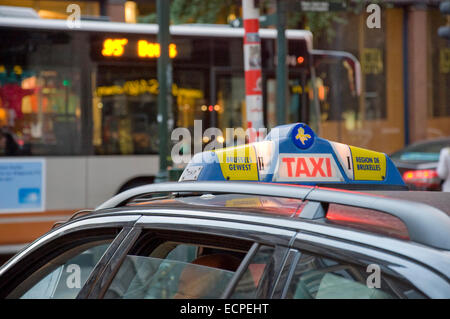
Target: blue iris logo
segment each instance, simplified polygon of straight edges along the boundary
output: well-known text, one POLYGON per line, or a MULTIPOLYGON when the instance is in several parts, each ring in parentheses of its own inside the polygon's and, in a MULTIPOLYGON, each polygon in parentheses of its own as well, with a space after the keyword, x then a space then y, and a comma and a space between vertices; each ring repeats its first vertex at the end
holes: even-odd
POLYGON ((306 149, 308 148, 313 144, 314 140, 314 133, 310 127, 304 124, 297 124, 293 129, 291 135, 292 140, 294 144, 298 147, 302 149, 306 149))

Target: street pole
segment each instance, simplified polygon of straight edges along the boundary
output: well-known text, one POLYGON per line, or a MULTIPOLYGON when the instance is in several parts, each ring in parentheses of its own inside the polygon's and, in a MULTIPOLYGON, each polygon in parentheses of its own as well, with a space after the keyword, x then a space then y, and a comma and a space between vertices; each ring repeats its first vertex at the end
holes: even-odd
POLYGON ((244 63, 245 77, 246 99, 246 111, 248 135, 250 143, 257 141, 260 133, 259 129, 264 128, 263 114, 262 95, 261 56, 261 44, 259 34, 259 8, 255 6, 255 0, 242 0, 243 12, 244 36, 244 63))
POLYGON ((157 119, 158 125, 159 147, 160 154, 159 167, 159 171, 155 179, 155 182, 162 182, 168 180, 168 163, 167 158, 169 153, 168 146, 168 110, 171 110, 171 103, 172 99, 171 95, 172 77, 171 66, 169 56, 169 51, 170 33, 169 29, 170 21, 170 0, 157 0, 158 32, 158 41, 160 48, 160 55, 157 62, 157 74, 159 86, 158 103, 158 112, 157 119))
POLYGON ((286 118, 286 92, 287 74, 286 59, 287 45, 285 33, 286 23, 286 1, 281 0, 277 0, 276 6, 277 24, 277 59, 276 80, 277 120, 278 125, 285 124, 286 118))

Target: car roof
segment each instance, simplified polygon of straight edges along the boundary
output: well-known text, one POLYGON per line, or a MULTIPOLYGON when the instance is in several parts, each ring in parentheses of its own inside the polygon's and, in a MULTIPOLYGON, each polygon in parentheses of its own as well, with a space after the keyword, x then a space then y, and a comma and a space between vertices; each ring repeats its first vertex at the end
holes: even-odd
MULTIPOLYGON (((300 201, 289 204, 286 200, 282 200, 283 207, 282 211, 275 211, 272 204, 258 210, 260 214, 272 213, 273 217, 289 216, 296 204, 306 200, 308 201, 298 217, 303 220, 326 220, 329 204, 337 204, 356 207, 386 213, 401 220, 407 228, 410 240, 423 245, 445 250, 450 250, 450 238, 448 234, 450 230, 450 219, 448 214, 437 207, 417 200, 412 201, 412 196, 406 199, 393 196, 394 192, 367 193, 321 187, 313 187, 272 183, 250 182, 226 182, 214 181, 212 182, 195 182, 165 183, 146 185, 129 190, 119 194, 97 207, 96 211, 107 209, 125 207, 131 211, 131 207, 126 205, 133 202, 139 207, 139 199, 145 199, 140 203, 141 208, 151 204, 145 202, 152 195, 166 195, 165 200, 170 199, 167 195, 179 198, 175 201, 157 201, 151 205, 178 208, 195 206, 197 210, 226 210, 231 211, 233 207, 227 207, 226 201, 223 197, 214 197, 217 202, 214 206, 202 204, 208 202, 204 198, 192 199, 180 199, 194 195, 215 196, 222 194, 239 194, 259 196, 256 200, 261 200, 267 197, 280 198, 296 199, 300 201), (222 201, 222 208, 218 202, 222 201)), ((253 212, 258 211, 257 206, 250 208, 242 205, 234 211, 253 212)), ((243 199, 232 195, 228 200, 237 202, 243 199)))
MULTIPOLYGON (((264 214, 269 214, 275 216, 292 216, 294 212, 299 210, 299 206, 304 202, 299 199, 277 197, 273 196, 246 195, 236 194, 221 194, 214 196, 203 195, 199 196, 191 196, 172 198, 158 198, 154 199, 146 197, 137 198, 125 205, 129 206, 154 207, 165 206, 189 208, 199 207, 197 206, 232 209, 242 209, 248 212, 254 212, 264 214)), ((364 190, 362 191, 351 191, 355 194, 370 196, 380 196, 388 198, 405 200, 423 203, 434 207, 444 212, 450 216, 450 196, 444 192, 414 191, 388 190, 364 190)), ((338 192, 346 192, 346 190, 338 189, 334 190, 338 192)))
POLYGON ((430 144, 444 142, 450 142, 450 136, 446 136, 448 137, 440 137, 431 139, 421 140, 413 143, 407 146, 414 146, 419 145, 430 144))
MULTIPOLYGON (((263 217, 284 218, 294 220, 299 220, 308 201, 297 199, 269 196, 264 196, 233 194, 217 194, 219 195, 206 194, 206 195, 150 200, 147 198, 138 198, 126 204, 127 207, 134 208, 142 208, 151 210, 168 208, 172 210, 184 210, 197 211, 200 215, 206 212, 237 213, 241 215, 252 215, 257 218, 263 217)), ((353 207, 338 205, 329 207, 324 221, 330 224, 351 228, 402 239, 409 240, 409 234, 407 228, 401 220, 391 215, 357 207, 353 207)), ((368 196, 377 196, 368 194, 368 196)))
MULTIPOLYGON (((267 196, 232 194, 224 194, 212 195, 205 195, 158 199, 151 200, 145 197, 135 199, 125 205, 129 207, 138 207, 155 208, 168 207, 178 209, 195 209, 221 211, 226 212, 237 211, 242 214, 247 213, 270 216, 278 218, 282 217, 287 218, 299 217, 305 205, 304 201, 297 199, 267 196)), ((328 212, 327 219, 342 225, 350 225, 360 229, 403 239, 409 239, 408 230, 400 219, 385 214, 381 214, 367 209, 363 210, 355 207, 351 209, 347 208, 345 212, 338 208, 328 212)), ((441 192, 409 191, 395 191, 366 191, 362 192, 350 191, 351 193, 369 197, 374 196, 411 201, 425 204, 437 208, 450 216, 450 196, 441 192)), ((349 192, 337 188, 335 192, 349 192)))
POLYGON ((419 191, 371 191, 369 190, 364 193, 375 195, 383 196, 395 199, 408 200, 408 201, 419 202, 428 205, 432 206, 444 212, 450 216, 450 194, 445 192, 419 191))

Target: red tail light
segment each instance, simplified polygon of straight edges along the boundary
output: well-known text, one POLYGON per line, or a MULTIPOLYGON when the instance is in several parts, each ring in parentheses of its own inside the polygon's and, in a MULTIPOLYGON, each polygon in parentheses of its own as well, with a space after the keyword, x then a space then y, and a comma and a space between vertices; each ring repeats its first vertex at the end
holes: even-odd
POLYGON ((363 208, 347 206, 336 204, 330 204, 327 213, 326 217, 328 221, 345 226, 362 229, 370 232, 377 233, 408 240, 409 236, 408 230, 405 224, 398 218, 383 212, 363 208))
POLYGON ((423 170, 407 171, 403 173, 403 178, 406 184, 412 185, 418 188, 427 188, 425 189, 434 188, 438 188, 440 185, 440 179, 435 170, 426 169, 428 170, 423 170))

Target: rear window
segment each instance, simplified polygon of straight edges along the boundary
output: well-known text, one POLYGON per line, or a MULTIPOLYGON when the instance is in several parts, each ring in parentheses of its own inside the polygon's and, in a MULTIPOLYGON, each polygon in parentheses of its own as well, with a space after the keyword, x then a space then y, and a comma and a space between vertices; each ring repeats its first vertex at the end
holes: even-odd
POLYGON ((426 143, 422 143, 409 146, 402 150, 391 155, 391 159, 397 159, 407 161, 439 161, 439 156, 440 150, 445 147, 450 147, 450 140, 444 140, 440 141, 426 143))
POLYGON ((326 217, 328 223, 360 229, 368 232, 380 234, 401 239, 408 240, 409 236, 406 225, 398 218, 389 214, 374 210, 355 207, 337 204, 330 204, 328 210, 326 217))
POLYGON ((420 161, 433 162, 437 162, 439 159, 439 153, 433 153, 413 152, 408 152, 401 154, 400 159, 400 160, 405 161, 420 161))

